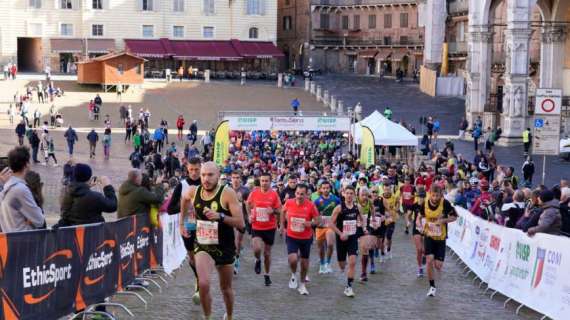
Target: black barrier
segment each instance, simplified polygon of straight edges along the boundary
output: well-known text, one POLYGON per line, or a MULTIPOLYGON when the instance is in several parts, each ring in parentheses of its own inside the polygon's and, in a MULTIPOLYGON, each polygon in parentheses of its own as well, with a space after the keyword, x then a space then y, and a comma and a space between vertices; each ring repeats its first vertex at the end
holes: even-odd
POLYGON ((0 319, 54 319, 83 309, 88 305, 100 302, 130 284, 135 277, 146 269, 158 266, 162 256, 162 239, 160 230, 151 226, 148 216, 141 215, 127 217, 115 222, 58 229, 0 234, 0 284, 2 309, 0 319))

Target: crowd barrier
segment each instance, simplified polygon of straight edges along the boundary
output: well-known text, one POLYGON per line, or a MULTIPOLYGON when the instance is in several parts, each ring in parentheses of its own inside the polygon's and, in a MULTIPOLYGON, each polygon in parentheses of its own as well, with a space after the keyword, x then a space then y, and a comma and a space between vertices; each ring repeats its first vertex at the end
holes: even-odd
POLYGON ((520 303, 520 307, 525 306, 543 314, 553 319, 567 319, 570 314, 570 250, 570 238, 545 234, 537 234, 531 237, 519 230, 508 228, 491 223, 472 215, 469 211, 457 207, 458 217, 456 222, 449 224, 449 231, 447 245, 482 282, 486 283, 489 289, 502 294, 510 300, 520 303))
POLYGON ((136 215, 113 222, 46 230, 0 234, 0 281, 2 310, 0 319, 55 319, 85 309, 87 306, 101 302, 104 298, 111 296, 127 287, 134 279, 146 270, 159 266, 162 261, 162 229, 152 227, 148 215, 136 215))

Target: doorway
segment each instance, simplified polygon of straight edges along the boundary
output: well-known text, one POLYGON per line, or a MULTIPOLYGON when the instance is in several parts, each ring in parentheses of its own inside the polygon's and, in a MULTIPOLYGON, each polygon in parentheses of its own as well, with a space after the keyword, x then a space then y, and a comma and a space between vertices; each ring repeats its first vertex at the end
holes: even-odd
POLYGON ((41 41, 41 38, 18 37, 17 40, 17 60, 18 70, 24 72, 42 72, 43 66, 42 60, 43 58, 43 49, 41 41))

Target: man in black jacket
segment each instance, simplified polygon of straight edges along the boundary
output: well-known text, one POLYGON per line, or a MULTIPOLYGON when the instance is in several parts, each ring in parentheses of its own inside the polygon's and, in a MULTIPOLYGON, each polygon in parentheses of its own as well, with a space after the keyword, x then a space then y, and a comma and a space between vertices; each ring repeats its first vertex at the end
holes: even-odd
POLYGON ((62 201, 61 210, 61 218, 57 225, 60 227, 102 222, 104 222, 103 212, 111 213, 117 211, 117 199, 114 188, 110 183, 110 179, 104 176, 100 177, 97 182, 103 187, 103 194, 91 190, 90 182, 92 175, 92 169, 86 164, 79 163, 75 165, 73 175, 76 180, 68 186, 62 201))
POLYGON ((16 126, 15 131, 15 132, 18 138, 18 142, 21 147, 24 143, 24 138, 26 131, 26 126, 24 120, 23 120, 16 126))
POLYGON ((37 158, 40 143, 40 139, 35 129, 34 128, 28 138, 30 144, 32 149, 32 159, 34 163, 40 163, 37 158))

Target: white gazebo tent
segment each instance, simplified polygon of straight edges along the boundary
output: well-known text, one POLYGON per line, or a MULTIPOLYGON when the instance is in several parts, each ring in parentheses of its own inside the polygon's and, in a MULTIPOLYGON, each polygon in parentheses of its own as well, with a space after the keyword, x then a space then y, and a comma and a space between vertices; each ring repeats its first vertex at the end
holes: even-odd
POLYGON ((375 145, 380 146, 409 146, 416 147, 418 144, 418 138, 413 134, 401 125, 391 121, 386 118, 376 110, 373 113, 361 121, 352 126, 351 131, 356 144, 360 144, 362 133, 362 126, 369 127, 374 135, 375 145))

